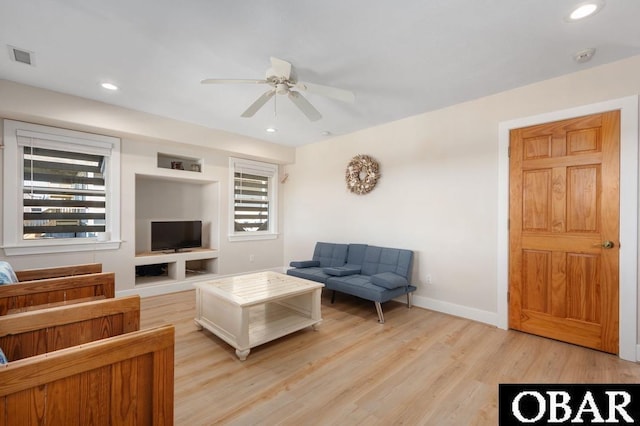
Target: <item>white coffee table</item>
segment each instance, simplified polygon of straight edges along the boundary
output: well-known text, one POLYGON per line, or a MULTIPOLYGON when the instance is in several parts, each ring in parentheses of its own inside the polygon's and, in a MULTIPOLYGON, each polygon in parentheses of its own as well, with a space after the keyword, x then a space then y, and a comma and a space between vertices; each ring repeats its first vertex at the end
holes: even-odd
POLYGON ((274 272, 262 272, 212 281, 196 283, 196 315, 195 322, 199 329, 206 328, 236 349, 236 354, 240 360, 246 360, 251 348, 308 327, 313 327, 321 321, 321 291, 323 284, 274 272))

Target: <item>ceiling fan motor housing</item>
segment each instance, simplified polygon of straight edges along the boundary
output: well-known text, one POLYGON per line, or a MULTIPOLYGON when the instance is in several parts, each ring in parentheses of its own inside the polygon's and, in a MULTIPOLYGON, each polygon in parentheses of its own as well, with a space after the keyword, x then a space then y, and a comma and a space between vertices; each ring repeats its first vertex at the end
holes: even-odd
POLYGON ((275 87, 276 92, 281 95, 286 94, 289 92, 289 85, 285 83, 277 83, 275 87))

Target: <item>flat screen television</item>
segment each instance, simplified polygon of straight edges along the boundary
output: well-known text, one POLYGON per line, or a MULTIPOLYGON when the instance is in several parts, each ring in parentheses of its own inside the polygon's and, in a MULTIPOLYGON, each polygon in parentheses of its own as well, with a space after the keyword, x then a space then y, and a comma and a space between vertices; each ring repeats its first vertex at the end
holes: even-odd
POLYGON ((179 251, 190 248, 202 247, 202 221, 197 220, 191 221, 151 221, 151 247, 152 251, 159 251, 164 250, 179 251))

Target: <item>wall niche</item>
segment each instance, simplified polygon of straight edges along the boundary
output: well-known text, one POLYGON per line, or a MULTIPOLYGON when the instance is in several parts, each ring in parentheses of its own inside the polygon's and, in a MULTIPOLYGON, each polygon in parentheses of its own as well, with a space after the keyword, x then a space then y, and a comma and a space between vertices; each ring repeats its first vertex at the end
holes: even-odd
POLYGON ((135 184, 135 246, 136 258, 135 263, 138 271, 145 265, 167 264, 165 272, 156 278, 136 276, 136 285, 167 283, 167 281, 182 281, 189 278, 196 278, 201 274, 217 274, 217 265, 219 234, 218 224, 219 204, 218 199, 219 183, 205 180, 182 179, 175 177, 144 175, 136 175, 135 184), (160 252, 151 252, 151 221, 171 221, 173 220, 202 220, 202 249, 191 249, 186 253, 167 254, 160 252))

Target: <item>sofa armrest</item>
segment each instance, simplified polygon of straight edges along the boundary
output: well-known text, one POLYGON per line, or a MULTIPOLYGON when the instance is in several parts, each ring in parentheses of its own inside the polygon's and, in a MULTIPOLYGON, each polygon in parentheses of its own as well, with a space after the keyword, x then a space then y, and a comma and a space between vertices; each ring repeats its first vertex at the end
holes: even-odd
POLYGON ((340 267, 327 267, 323 268, 323 272, 328 275, 335 276, 346 276, 361 273, 361 267, 357 265, 350 265, 348 264, 340 267))
POLYGON ((375 285, 389 289, 394 289, 399 287, 403 287, 409 285, 409 284, 406 278, 392 272, 385 272, 377 274, 370 276, 371 283, 375 284, 375 285))
POLYGON ((292 267, 301 268, 316 267, 320 266, 320 262, 319 261, 311 260, 307 260, 305 261, 294 261, 290 262, 290 266, 292 267))

